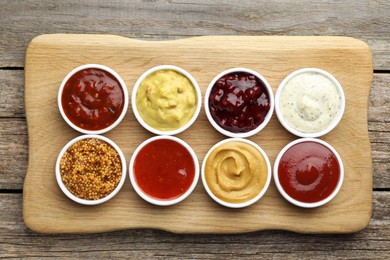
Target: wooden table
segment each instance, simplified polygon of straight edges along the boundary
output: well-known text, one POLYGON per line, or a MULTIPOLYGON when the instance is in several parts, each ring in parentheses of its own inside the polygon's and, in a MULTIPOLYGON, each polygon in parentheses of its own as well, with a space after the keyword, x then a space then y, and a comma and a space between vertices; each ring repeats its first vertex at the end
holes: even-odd
POLYGON ((84 3, 73 1, 55 3, 50 1, 0 1, 0 219, 0 257, 80 257, 107 258, 116 257, 179 258, 234 258, 238 257, 265 258, 359 258, 372 259, 390 257, 390 66, 390 2, 382 0, 368 1, 279 1, 275 3, 268 1, 243 0, 236 3, 232 1, 147 1, 91 1, 84 3), (22 188, 27 167, 28 151, 28 139, 24 105, 24 57, 27 44, 33 37, 46 33, 88 33, 115 34, 139 39, 162 40, 204 35, 341 35, 355 37, 368 43, 373 53, 374 79, 369 100, 368 125, 372 148, 373 172, 373 216, 367 228, 357 233, 345 235, 304 235, 281 231, 267 231, 230 235, 183 235, 154 230, 129 230, 98 234, 60 235, 40 235, 25 227, 22 216, 22 188))

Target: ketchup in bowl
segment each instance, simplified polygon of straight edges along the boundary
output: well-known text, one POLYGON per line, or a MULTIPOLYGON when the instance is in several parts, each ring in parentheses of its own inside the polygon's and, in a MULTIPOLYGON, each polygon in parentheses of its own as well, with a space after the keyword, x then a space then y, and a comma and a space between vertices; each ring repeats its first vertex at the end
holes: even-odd
POLYGON ((313 207, 322 205, 331 200, 337 193, 341 187, 343 180, 343 167, 341 159, 333 147, 323 141, 312 138, 303 138, 295 141, 286 146, 279 154, 275 162, 274 173, 275 182, 278 189, 285 198, 294 204, 305 207, 313 207))
POLYGON ((98 131, 112 126, 122 115, 126 105, 124 88, 127 88, 116 75, 103 68, 90 66, 78 70, 73 73, 64 81, 60 100, 63 112, 65 116, 72 124, 81 129, 91 131, 98 131))

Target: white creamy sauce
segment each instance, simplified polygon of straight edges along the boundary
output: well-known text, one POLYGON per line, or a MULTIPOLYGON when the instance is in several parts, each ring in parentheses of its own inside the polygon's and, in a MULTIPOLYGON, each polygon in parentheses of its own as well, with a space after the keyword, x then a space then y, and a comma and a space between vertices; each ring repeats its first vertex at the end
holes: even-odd
POLYGON ((295 76, 288 81, 280 93, 280 101, 279 108, 282 115, 286 122, 293 128, 298 131, 305 133, 319 132, 327 128, 330 123, 334 120, 340 108, 341 99, 336 86, 330 79, 320 73, 312 72, 303 72, 295 76))

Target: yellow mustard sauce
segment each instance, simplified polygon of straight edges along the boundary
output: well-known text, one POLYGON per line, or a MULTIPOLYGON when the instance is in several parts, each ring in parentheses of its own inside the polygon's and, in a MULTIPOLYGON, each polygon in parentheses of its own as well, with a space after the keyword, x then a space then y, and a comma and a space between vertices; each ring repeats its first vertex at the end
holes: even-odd
POLYGON ((143 120, 150 126, 161 131, 170 131, 175 130, 183 126, 190 121, 196 110, 196 105, 197 101, 196 94, 194 87, 188 78, 181 74, 173 70, 158 70, 145 78, 141 83, 138 89, 136 99, 136 106, 143 120))

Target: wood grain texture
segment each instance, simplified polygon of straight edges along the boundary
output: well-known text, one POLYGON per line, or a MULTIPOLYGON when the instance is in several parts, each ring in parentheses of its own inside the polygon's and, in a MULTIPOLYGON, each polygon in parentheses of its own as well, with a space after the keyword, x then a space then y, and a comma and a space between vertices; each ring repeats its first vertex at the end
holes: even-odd
POLYGON ((46 257, 55 258, 95 258, 110 259, 114 258, 167 259, 234 259, 241 258, 260 259, 334 259, 338 258, 363 259, 388 259, 390 255, 390 192, 374 192, 373 197, 374 214, 367 228, 357 233, 342 235, 314 235, 298 234, 280 231, 267 231, 230 235, 183 235, 150 229, 118 231, 109 233, 97 234, 51 235, 38 234, 30 230, 23 224, 22 215, 22 194, 0 194, 0 207, 3 211, 0 215, 0 256, 8 258, 18 258, 33 257, 42 258, 46 257))
POLYGON ((122 1, 115 0, 103 1, 96 0, 90 1, 79 1, 75 0, 67 1, 31 0, 33 1, 0 1, 0 67, 22 66, 26 47, 29 41, 38 35, 48 33, 101 33, 116 34, 133 38, 152 39, 161 40, 204 35, 343 35, 358 38, 367 42, 373 51, 375 69, 380 70, 390 69, 390 2, 386 0, 374 0, 368 2, 364 0, 330 1, 289 1, 243 0, 239 1, 219 0, 215 1, 201 0, 196 1, 186 0, 144 0, 122 1))
MULTIPOLYGON (((4 158, 0 163, 0 189, 22 189, 27 167, 28 151, 28 141, 26 120, 23 116, 24 112, 24 71, 12 70, 5 71, 0 70, 0 116, 0 154, 0 158, 4 158)), ((390 177, 388 173, 390 172, 390 123, 389 119, 390 111, 390 74, 374 74, 374 77, 369 99, 368 122, 369 133, 371 142, 373 166, 373 189, 390 189, 390 177)))
POLYGON ((24 108, 24 70, 0 70, 0 117, 25 117, 24 108))
POLYGON ((378 188, 389 188, 390 182, 390 128, 390 75, 388 74, 382 74, 377 76, 373 84, 375 86, 371 89, 368 114, 370 138, 371 139, 373 164, 374 171, 380 174, 374 175, 374 186, 378 188))
POLYGON ((389 209, 390 201, 390 124, 388 119, 390 114, 390 51, 390 20, 389 1, 383 0, 365 1, 361 0, 331 1, 278 1, 250 0, 234 1, 222 0, 208 1, 204 0, 192 1, 188 0, 80 1, 71 0, 66 2, 42 0, 16 1, 5 0, 0 2, 0 188, 0 257, 17 258, 114 258, 181 259, 185 258, 216 259, 256 258, 295 259, 390 259, 390 253, 390 213, 389 209), (30 230, 24 225, 22 217, 22 194, 6 194, 7 192, 21 192, 27 166, 28 148, 27 126, 24 118, 23 85, 23 71, 14 71, 15 67, 22 69, 26 47, 29 41, 39 34, 60 32, 69 33, 94 33, 117 34, 133 38, 156 40, 172 39, 202 35, 339 35, 352 36, 366 41, 372 50, 374 57, 374 68, 386 74, 375 74, 370 96, 368 125, 372 149, 373 171, 373 188, 379 190, 373 192, 373 217, 368 227, 360 232, 348 235, 308 235, 277 231, 265 231, 246 234, 226 235, 181 235, 147 229, 122 231, 99 234, 75 235, 41 235, 30 230))
MULTIPOLYGON (((371 53, 366 44, 353 38, 336 37, 202 37, 172 41, 154 42, 139 41, 115 36, 87 35, 58 35, 41 35, 31 42, 27 51, 25 73, 25 98, 29 137, 29 164, 24 187, 24 220, 30 228, 39 232, 59 233, 64 232, 98 232, 128 228, 155 228, 184 233, 231 233, 267 229, 283 229, 306 233, 343 233, 354 232, 363 228, 367 225, 371 216, 372 177, 371 151, 367 125, 368 97, 372 79, 371 53), (347 102, 345 115, 338 127, 324 138, 334 146, 343 159, 346 174, 342 189, 338 196, 326 206, 312 210, 300 210, 284 201, 272 185, 260 203, 241 210, 233 210, 216 206, 206 194, 200 184, 188 199, 176 206, 165 208, 155 207, 141 200, 127 182, 119 194, 110 202, 94 207, 83 207, 72 202, 63 195, 56 184, 53 171, 56 158, 63 145, 76 135, 60 117, 56 103, 58 87, 64 76, 73 68, 84 63, 102 63, 116 70, 128 84, 129 94, 137 78, 150 67, 162 64, 175 64, 189 71, 197 79, 203 94, 210 80, 221 71, 230 67, 243 66, 259 71, 269 81, 275 93, 277 85, 291 72, 302 67, 319 67, 332 73, 343 86, 347 102), (239 218, 243 221, 231 223, 221 220, 239 218)), ((138 144, 151 135, 138 125, 130 109, 123 122, 107 136, 116 141, 128 159, 138 144)), ((194 126, 179 136, 192 145, 200 161, 211 146, 223 138, 209 125, 203 111, 194 126)), ((283 129, 274 117, 262 132, 251 139, 262 146, 268 154, 272 162, 282 147, 294 138, 283 129)))
POLYGON ((24 178, 27 170, 28 152, 28 148, 27 127, 25 119, 13 118, 14 119, 4 118, 0 118, 0 189, 21 189, 23 186, 24 178))

